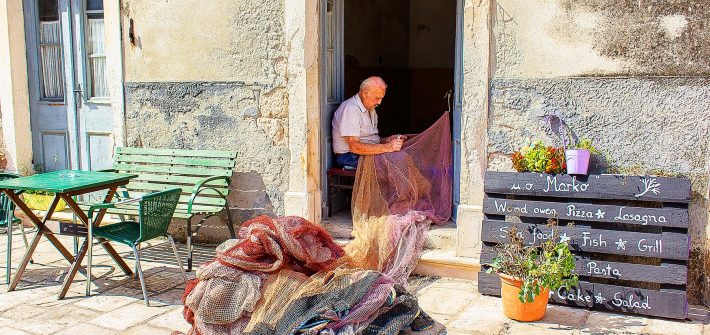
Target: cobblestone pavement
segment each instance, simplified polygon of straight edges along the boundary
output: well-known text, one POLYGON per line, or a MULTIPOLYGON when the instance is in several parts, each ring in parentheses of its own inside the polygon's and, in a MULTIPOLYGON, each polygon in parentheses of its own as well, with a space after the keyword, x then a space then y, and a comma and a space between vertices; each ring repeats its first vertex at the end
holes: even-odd
MULTIPOLYGON (((57 301, 57 295, 69 263, 44 239, 34 254, 34 264, 29 265, 17 290, 7 293, 5 284, 0 291, 0 334, 169 334, 173 329, 185 332, 190 328, 182 317, 180 300, 184 286, 168 243, 159 241, 152 245, 144 245, 141 257, 152 307, 145 307, 138 279, 125 276, 100 246, 94 248, 95 266, 92 274, 96 277, 90 297, 84 297, 85 277, 81 274, 77 275, 65 299, 57 301)), ((710 335, 710 325, 612 314, 555 306, 549 306, 546 319, 536 323, 520 323, 509 320, 502 313, 499 298, 478 295, 476 282, 444 278, 412 277, 408 287, 417 293, 422 307, 440 323, 427 334, 475 335, 480 334, 661 334, 710 335)), ((14 271, 26 249, 17 233, 13 241, 12 265, 14 271)), ((5 283, 6 236, 0 234, 0 280, 5 283)), ((205 247, 196 249, 197 264, 210 259, 214 248, 205 247)), ((127 247, 114 245, 130 266, 134 263, 133 255, 127 247)), ((60 240, 71 249, 72 239, 61 235, 60 240)), ((194 277, 194 271, 187 276, 194 277)))

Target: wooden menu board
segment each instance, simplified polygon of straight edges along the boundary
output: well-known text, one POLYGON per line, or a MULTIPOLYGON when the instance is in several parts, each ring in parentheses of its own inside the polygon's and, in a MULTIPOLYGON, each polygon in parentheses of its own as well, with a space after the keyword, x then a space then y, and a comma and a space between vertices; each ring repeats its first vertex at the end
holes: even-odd
MULTIPOLYGON (((526 243, 534 246, 550 238, 551 228, 546 225, 548 218, 558 219, 558 237, 568 239, 576 261, 576 272, 580 278, 579 287, 550 293, 550 300, 555 303, 614 311, 681 319, 687 316, 686 280, 689 250, 688 223, 688 205, 691 193, 689 179, 640 176, 600 175, 578 176, 529 173, 490 172, 486 173, 484 186, 486 194, 483 209, 485 216, 483 223, 481 264, 489 263, 495 256, 495 245, 507 242, 507 232, 515 225, 526 243)), ((487 274, 482 271, 479 275, 479 291, 484 294, 500 295, 500 281, 496 274, 487 274)))

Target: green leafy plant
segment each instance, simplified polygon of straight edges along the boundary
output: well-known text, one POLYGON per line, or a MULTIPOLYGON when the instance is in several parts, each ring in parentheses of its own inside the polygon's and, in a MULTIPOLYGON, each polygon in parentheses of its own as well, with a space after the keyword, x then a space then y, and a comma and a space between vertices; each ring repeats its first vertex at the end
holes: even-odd
POLYGON ((579 149, 585 149, 589 150, 592 155, 601 155, 601 152, 594 146, 592 141, 590 139, 586 138, 582 138, 575 144, 574 148, 579 149))
POLYGON ((575 266, 575 260, 569 249, 569 240, 566 236, 559 237, 556 220, 550 219, 547 226, 551 228, 550 239, 536 246, 526 244, 521 234, 519 234, 516 226, 511 227, 508 233, 509 243, 499 245, 496 249, 497 255, 488 266, 487 273, 493 272, 505 274, 523 281, 518 298, 522 303, 530 303, 539 295, 544 288, 554 291, 563 287, 568 289, 578 284, 578 276, 573 273, 575 266))
POLYGON ((520 150, 515 152, 511 157, 514 169, 519 172, 541 172, 556 174, 566 172, 566 162, 563 149, 544 145, 541 141, 536 141, 529 145, 523 146, 520 150))

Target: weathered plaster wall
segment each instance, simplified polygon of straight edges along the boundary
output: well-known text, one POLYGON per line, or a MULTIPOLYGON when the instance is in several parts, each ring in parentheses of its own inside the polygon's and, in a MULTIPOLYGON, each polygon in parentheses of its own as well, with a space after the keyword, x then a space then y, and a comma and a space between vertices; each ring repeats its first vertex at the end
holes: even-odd
POLYGON ((633 1, 599 0, 588 1, 554 0, 535 1, 533 6, 529 1, 515 0, 498 0, 493 8, 495 42, 495 77, 533 78, 569 76, 616 76, 625 75, 680 76, 707 75, 710 71, 710 52, 705 46, 710 37, 710 32, 706 28, 710 10, 710 1, 633 1))
MULTIPOLYGON (((232 150, 238 151, 230 203, 238 223, 259 214, 284 214, 284 194, 288 188, 289 169, 287 64, 289 45, 284 29, 284 2, 254 0, 232 1, 174 2, 138 0, 124 0, 121 7, 124 62, 126 118, 126 141, 129 146, 232 150)), ((227 232, 222 228, 215 228, 216 232, 206 234, 219 237, 227 232)))
POLYGON ((175 81, 241 81, 267 83, 273 86, 283 85, 285 69, 287 62, 287 47, 284 34, 284 1, 263 1, 255 0, 233 1, 203 1, 199 3, 186 2, 137 0, 127 0, 122 2, 125 68, 125 81, 130 82, 175 81), (131 18, 133 22, 133 38, 131 43, 131 18))
POLYGON ((577 2, 562 0, 537 1, 534 6, 524 0, 499 0, 493 9, 493 74, 491 82, 488 139, 488 169, 511 170, 509 155, 522 145, 526 138, 540 138, 549 143, 561 144, 545 127, 541 117, 546 113, 555 112, 563 118, 577 136, 591 138, 609 157, 611 166, 642 171, 659 170, 668 173, 680 173, 691 178, 693 195, 690 212, 691 256, 688 286, 691 302, 710 301, 710 283, 704 273, 710 270, 707 261, 708 211, 708 167, 710 163, 710 123, 707 118, 710 107, 710 84, 707 51, 701 47, 708 44, 710 35, 704 27, 710 17, 710 4, 700 1, 676 2, 635 2, 604 0, 577 2))
POLYGON ((3 137, 2 120, 2 110, 0 107, 0 170, 5 170, 7 163, 7 161, 5 157, 6 155, 5 145, 3 137))
POLYGON ((30 127, 29 98, 23 7, 22 0, 7 0, 0 3, 0 73, 3 77, 0 81, 0 107, 2 111, 2 133, 6 163, 5 169, 9 171, 16 171, 26 174, 32 171, 32 144, 30 127))

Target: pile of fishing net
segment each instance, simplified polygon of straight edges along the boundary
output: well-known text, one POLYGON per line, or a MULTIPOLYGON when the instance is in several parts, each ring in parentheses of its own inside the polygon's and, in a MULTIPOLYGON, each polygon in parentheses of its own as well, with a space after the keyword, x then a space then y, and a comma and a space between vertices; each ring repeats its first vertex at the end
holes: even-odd
POLYGON ((189 334, 293 334, 314 335, 397 334, 409 326, 416 331, 430 324, 432 320, 419 309, 416 299, 402 287, 416 265, 429 225, 447 222, 451 213, 451 142, 448 112, 426 131, 406 141, 399 152, 361 157, 353 193, 353 240, 341 248, 323 228, 299 217, 272 218, 262 215, 242 224, 237 239, 226 241, 217 248, 215 260, 204 264, 197 270, 197 278, 188 284, 183 298, 185 319, 193 326, 189 334))

